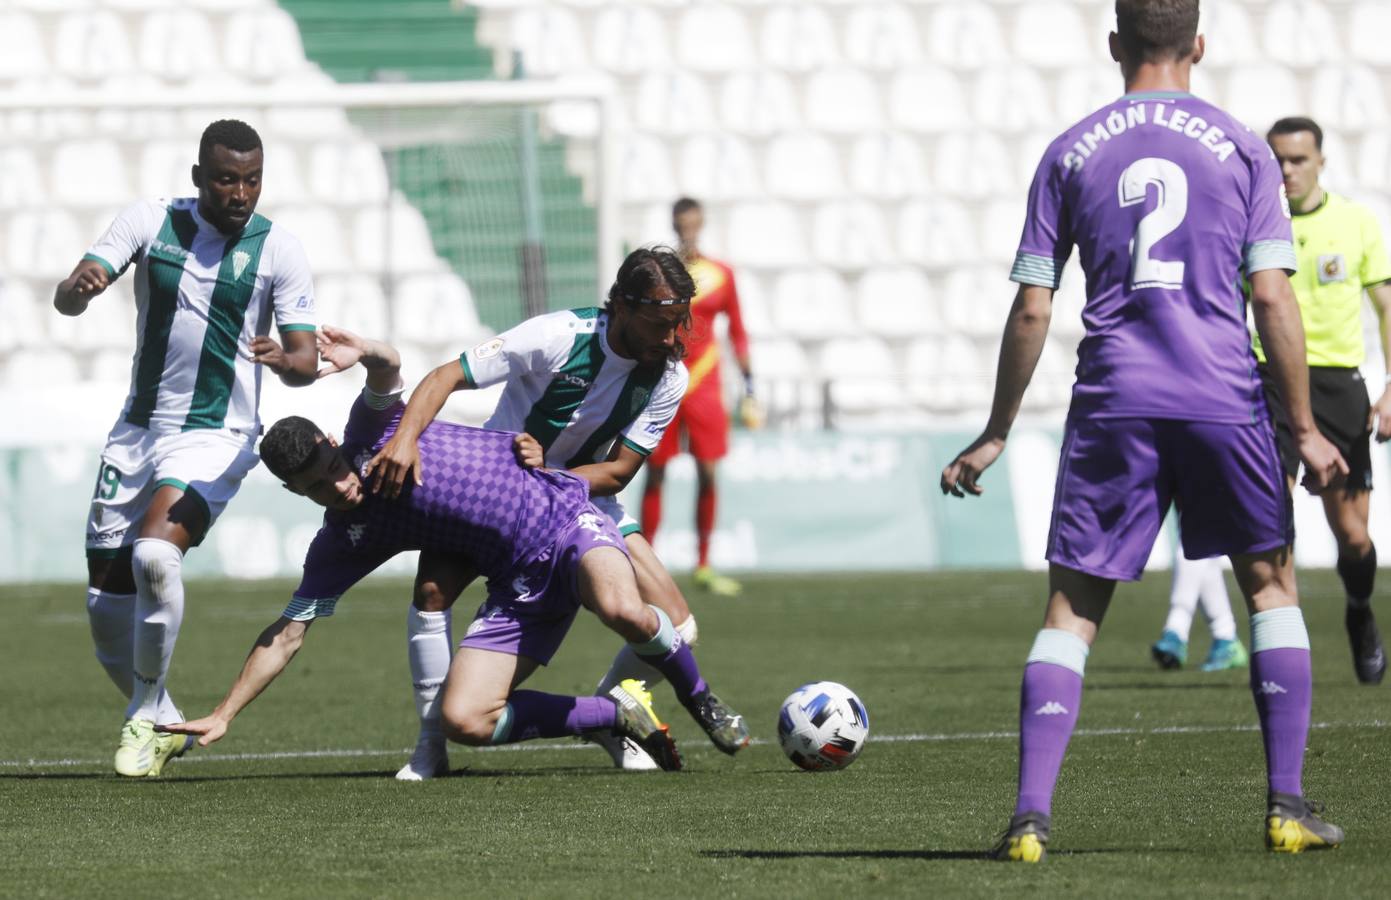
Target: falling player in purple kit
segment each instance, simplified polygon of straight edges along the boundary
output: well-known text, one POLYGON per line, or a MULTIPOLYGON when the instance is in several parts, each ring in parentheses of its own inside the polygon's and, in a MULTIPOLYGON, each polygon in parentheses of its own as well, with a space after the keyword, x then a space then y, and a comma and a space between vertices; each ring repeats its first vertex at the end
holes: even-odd
POLYGON ((398 356, 392 347, 326 326, 319 347, 331 365, 324 374, 361 362, 368 372, 366 388, 351 410, 341 446, 306 419, 291 416, 276 423, 261 442, 261 458, 286 487, 327 508, 323 525, 307 551, 303 578, 284 614, 260 635, 231 690, 210 716, 162 730, 199 735, 202 746, 221 738, 231 719, 286 667, 314 619, 331 615, 340 595, 398 552, 417 550, 459 555, 488 579, 488 595, 454 656, 441 703, 446 735, 461 743, 483 745, 606 731, 635 740, 666 770, 679 769, 682 762, 641 681, 629 678, 602 696, 572 697, 516 689, 538 666, 550 662, 582 604, 628 641, 638 656, 661 672, 717 745, 723 734, 697 712, 712 697, 691 652, 664 613, 640 600, 631 561, 613 522, 590 503, 586 481, 565 472, 523 467, 514 456, 513 434, 432 422, 419 437, 420 454, 435 476, 424 485, 408 482, 398 499, 363 490, 362 468, 393 433, 404 410, 398 356))
POLYGON ((942 471, 941 488, 955 495, 981 494, 978 478, 1000 455, 1043 345, 1060 273, 1075 244, 1086 276, 1085 328, 1057 479, 1048 548, 1049 596, 1044 621, 1027 659, 1021 690, 1019 790, 1014 815, 994 857, 1038 863, 1049 839, 1052 792, 1079 709, 1085 662, 1118 580, 1138 580, 1171 502, 1179 508, 1186 557, 1229 555, 1251 616, 1251 682, 1264 740, 1269 788, 1265 837, 1270 850, 1292 852, 1341 844, 1342 830, 1318 818, 1302 796, 1301 776, 1311 702, 1309 642, 1297 597, 1291 550, 1291 505, 1246 330, 1240 274, 1249 278, 1253 316, 1286 402, 1311 491, 1321 490, 1347 473, 1345 462, 1316 429, 1309 405, 1302 327, 1288 274, 1296 265, 1279 166, 1262 140, 1224 112, 1188 93, 1191 67, 1204 53, 1197 0, 1116 0, 1117 31, 1109 36, 1112 56, 1121 66, 1127 94, 1066 130, 1045 152, 1030 190, 1026 222, 1011 278, 1020 285, 1004 332, 990 419, 983 433, 942 471))

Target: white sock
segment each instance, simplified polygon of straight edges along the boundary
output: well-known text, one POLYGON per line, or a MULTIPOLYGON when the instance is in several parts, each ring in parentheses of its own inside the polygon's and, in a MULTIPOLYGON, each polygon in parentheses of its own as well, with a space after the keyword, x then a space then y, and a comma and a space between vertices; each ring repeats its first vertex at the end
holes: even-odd
POLYGON ((167 700, 165 685, 170 663, 184 612, 184 592, 181 577, 182 553, 173 543, 159 539, 144 538, 134 541, 132 567, 137 588, 133 640, 132 694, 126 718, 145 718, 163 724, 159 719, 167 700))
POLYGON ((1202 611, 1214 640, 1236 640, 1236 625, 1225 581, 1220 557, 1214 557, 1203 561, 1205 568, 1199 599, 1202 611))
POLYGON ((87 605, 90 629, 96 657, 122 695, 128 700, 132 693, 133 629, 136 595, 111 593, 89 586, 87 590, 87 605))
POLYGON ((1179 551, 1175 556, 1170 595, 1170 608, 1164 627, 1164 631, 1172 631, 1183 641, 1187 642, 1202 586, 1205 573, 1203 560, 1189 560, 1179 551))
POLYGON ((407 632, 408 638, 408 657, 415 703, 420 723, 418 743, 431 742, 444 743, 438 695, 450 669, 453 645, 451 630, 452 619, 450 611, 426 612, 411 606, 408 610, 407 632))
MULTIPOLYGON (((649 688, 664 681, 664 676, 656 669, 639 658, 631 645, 625 644, 623 648, 617 653, 608 671, 598 684, 595 694, 606 695, 609 690, 627 678, 635 678, 645 681, 649 688)), ((686 643, 694 644, 698 633, 695 619, 692 613, 679 625, 673 627, 686 643)))

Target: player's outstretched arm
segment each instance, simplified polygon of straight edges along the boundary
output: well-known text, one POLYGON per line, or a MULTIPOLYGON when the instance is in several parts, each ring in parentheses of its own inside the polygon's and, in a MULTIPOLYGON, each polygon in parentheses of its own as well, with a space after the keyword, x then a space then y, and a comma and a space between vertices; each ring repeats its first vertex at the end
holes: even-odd
POLYGON ((301 646, 305 634, 311 622, 301 622, 282 617, 262 632, 253 647, 240 673, 228 693, 211 714, 203 718, 182 723, 159 726, 158 730, 174 733, 198 735, 199 746, 206 746, 218 740, 226 733, 232 719, 264 690, 285 668, 301 646))
POLYGON ((366 386, 372 392, 381 395, 389 394, 401 389, 399 353, 393 346, 385 342, 362 337, 346 329, 326 324, 317 334, 318 354, 324 365, 318 370, 317 377, 322 378, 351 368, 359 363, 367 370, 366 386))
POLYGON ((69 276, 57 285, 54 296, 54 307, 61 314, 67 316, 77 316, 84 312, 92 298, 102 293, 110 284, 110 279, 105 268, 95 260, 85 259, 80 261, 69 276))
POLYGON ((469 387, 463 368, 457 361, 451 361, 436 368, 415 388, 394 434, 376 455, 367 464, 363 474, 372 479, 372 491, 391 499, 398 496, 408 476, 413 474, 417 485, 424 483, 420 464, 418 442, 419 435, 440 411, 451 392, 469 387))
POLYGON ((646 460, 646 456, 634 450, 621 441, 616 441, 606 461, 579 466, 568 470, 571 474, 581 477, 589 483, 591 496, 612 496, 621 492, 633 478, 646 460))
POLYGON ((1378 328, 1387 374, 1383 391, 1372 407, 1370 414, 1369 428, 1373 430, 1377 441, 1384 442, 1391 438, 1391 282, 1383 282, 1367 287, 1367 292, 1378 318, 1378 328))
POLYGON ((258 336, 252 339, 249 346, 252 361, 265 366, 274 372, 286 386, 297 387, 307 386, 316 380, 318 354, 314 333, 306 330, 282 331, 283 346, 268 336, 258 336))
POLYGON ((1280 393, 1284 400, 1295 441, 1306 468, 1304 485, 1313 494, 1340 482, 1348 473, 1347 465, 1338 452, 1317 429, 1310 404, 1305 337, 1297 301, 1287 274, 1283 269, 1266 269, 1250 274, 1252 315, 1280 393))
POLYGON ((942 493, 959 497, 982 494, 983 490, 977 483, 979 477, 998 457, 1002 451, 1038 362, 1051 320, 1053 288, 1024 284, 1018 288, 1003 334, 991 411, 985 430, 943 470, 940 482, 942 493))

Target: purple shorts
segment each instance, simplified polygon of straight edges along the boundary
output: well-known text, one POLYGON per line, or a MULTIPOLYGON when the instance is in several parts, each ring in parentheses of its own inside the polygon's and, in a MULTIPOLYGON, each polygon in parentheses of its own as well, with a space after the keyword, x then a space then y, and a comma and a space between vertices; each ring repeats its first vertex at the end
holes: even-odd
POLYGON ((1269 420, 1240 425, 1139 418, 1069 420, 1060 459, 1047 552, 1048 561, 1106 579, 1138 581, 1172 501, 1178 507, 1184 555, 1190 559, 1266 551, 1291 544, 1294 538, 1292 503, 1269 420))
POLYGON ((598 547, 614 547, 627 554, 626 545, 612 520, 590 503, 544 554, 526 565, 520 566, 507 576, 489 580, 487 599, 479 608, 460 645, 529 657, 543 665, 548 663, 560 646, 581 604, 578 588, 578 566, 584 554, 598 547))

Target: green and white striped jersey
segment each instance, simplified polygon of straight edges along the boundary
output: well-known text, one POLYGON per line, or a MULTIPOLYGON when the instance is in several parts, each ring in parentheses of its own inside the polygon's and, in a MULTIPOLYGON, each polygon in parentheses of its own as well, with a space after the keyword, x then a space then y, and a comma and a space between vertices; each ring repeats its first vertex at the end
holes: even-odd
POLYGON ((269 333, 273 318, 280 331, 315 330, 313 285, 307 259, 297 238, 256 214, 239 234, 229 238, 199 216, 196 197, 168 201, 140 201, 123 210, 83 258, 101 264, 114 281, 134 262, 136 269, 137 339, 129 393, 121 416, 124 422, 162 432, 219 427, 254 433, 259 427, 258 408, 262 368, 250 360, 250 340, 269 333))
POLYGON ((615 438, 644 456, 654 450, 675 415, 687 387, 688 374, 683 363, 670 362, 660 369, 639 367, 636 361, 618 356, 607 343, 608 314, 599 308, 582 308, 537 316, 463 353, 459 360, 469 384, 481 388, 505 381, 507 386, 486 428, 528 432, 546 448, 546 465, 566 469, 606 459, 615 438))

